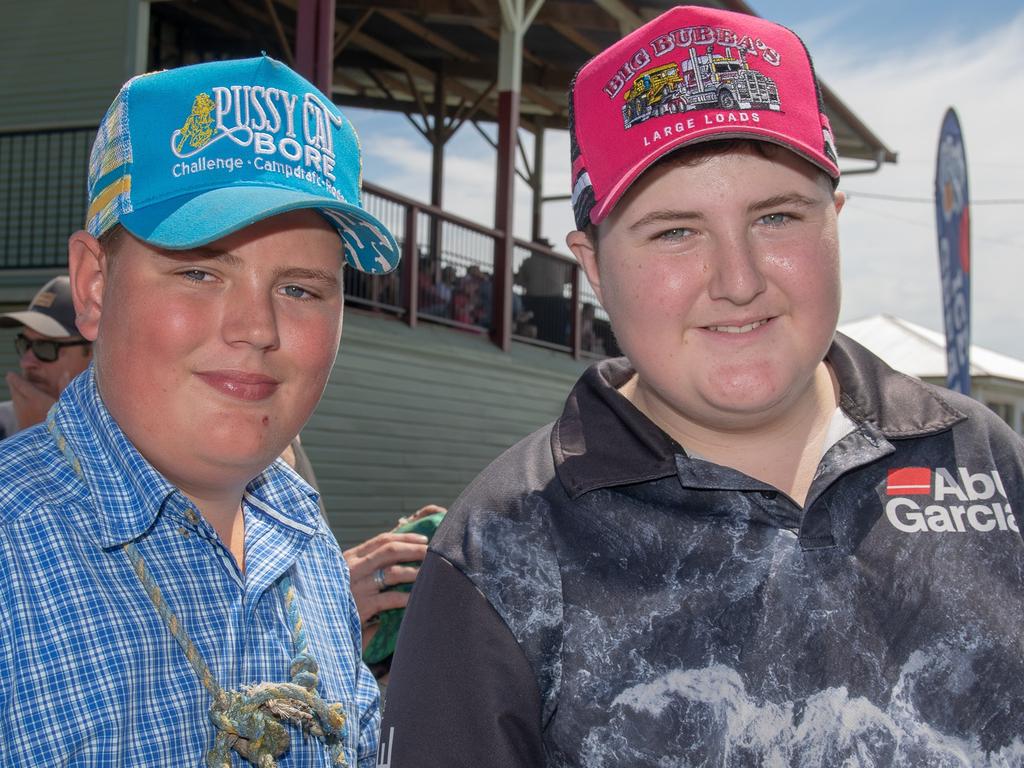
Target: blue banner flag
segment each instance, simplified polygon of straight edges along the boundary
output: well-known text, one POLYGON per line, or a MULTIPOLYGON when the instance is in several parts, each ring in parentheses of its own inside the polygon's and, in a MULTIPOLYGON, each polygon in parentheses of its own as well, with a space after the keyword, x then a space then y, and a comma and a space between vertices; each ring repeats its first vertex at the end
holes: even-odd
POLYGON ((969 353, 970 349, 970 239, 967 167, 962 133, 956 113, 951 107, 945 114, 939 140, 935 181, 935 193, 944 321, 947 349, 947 387, 969 395, 971 385, 969 353))

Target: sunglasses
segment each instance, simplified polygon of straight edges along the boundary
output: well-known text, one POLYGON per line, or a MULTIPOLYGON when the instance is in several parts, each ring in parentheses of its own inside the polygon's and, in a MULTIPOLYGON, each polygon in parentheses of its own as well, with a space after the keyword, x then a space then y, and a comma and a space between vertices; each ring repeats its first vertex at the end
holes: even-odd
POLYGON ((19 357, 23 356, 30 348, 35 356, 40 362, 53 362, 58 359, 61 348, 67 347, 89 345, 90 341, 84 339, 69 341, 57 341, 42 339, 30 339, 22 334, 17 334, 14 341, 16 350, 19 357))

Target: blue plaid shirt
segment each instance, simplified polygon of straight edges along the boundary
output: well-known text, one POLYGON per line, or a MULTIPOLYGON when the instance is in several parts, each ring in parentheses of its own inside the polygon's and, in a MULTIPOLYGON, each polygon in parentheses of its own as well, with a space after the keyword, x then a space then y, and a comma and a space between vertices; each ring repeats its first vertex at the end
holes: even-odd
MULTIPOLYGON (((212 700, 146 594, 121 545, 133 540, 162 594, 224 689, 237 689, 244 684, 287 681, 294 648, 277 583, 287 573, 294 583, 311 653, 319 664, 319 693, 327 702, 341 702, 347 715, 346 761, 351 768, 374 766, 379 720, 379 693, 374 679, 361 661, 359 621, 342 552, 319 514, 315 493, 279 460, 250 483, 243 500, 247 573, 243 576, 209 524, 194 513, 188 499, 146 462, 125 436, 101 402, 91 367, 66 389, 55 408, 55 424, 82 468, 78 476, 44 424, 0 443, 0 766, 202 766, 216 734, 207 714, 212 700)), ((328 750, 290 725, 291 749, 279 760, 279 766, 329 766, 328 750)))

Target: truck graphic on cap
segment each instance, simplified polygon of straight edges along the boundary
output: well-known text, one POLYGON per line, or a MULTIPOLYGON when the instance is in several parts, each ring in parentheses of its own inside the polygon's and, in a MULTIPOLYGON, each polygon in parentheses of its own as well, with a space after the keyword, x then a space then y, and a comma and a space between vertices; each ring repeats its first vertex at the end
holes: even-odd
POLYGON ((713 46, 708 46, 705 54, 699 55, 693 47, 689 48, 689 58, 643 71, 634 80, 631 87, 624 97, 622 111, 625 128, 658 116, 698 109, 716 108, 729 110, 738 109, 764 108, 777 111, 781 108, 775 81, 760 72, 750 69, 744 49, 725 47, 724 54, 713 53, 713 46))

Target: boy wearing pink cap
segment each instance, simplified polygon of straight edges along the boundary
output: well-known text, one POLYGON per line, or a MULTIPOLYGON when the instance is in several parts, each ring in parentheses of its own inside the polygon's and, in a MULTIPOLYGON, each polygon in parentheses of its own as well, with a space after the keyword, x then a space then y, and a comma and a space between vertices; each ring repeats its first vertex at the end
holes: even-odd
POLYGON ((837 217, 843 206, 836 155, 808 54, 795 34, 763 19, 706 8, 679 7, 646 24, 582 67, 570 94, 575 230, 566 238, 606 309, 625 357, 592 366, 574 387, 561 417, 497 459, 456 502, 431 544, 401 629, 382 728, 379 766, 513 766, 1024 765, 1024 660, 1019 639, 1024 620, 1024 550, 1017 520, 1024 469, 1022 441, 979 403, 899 374, 836 331, 840 299, 837 217))

